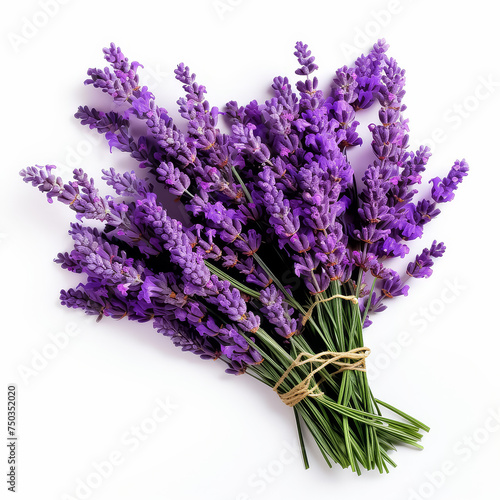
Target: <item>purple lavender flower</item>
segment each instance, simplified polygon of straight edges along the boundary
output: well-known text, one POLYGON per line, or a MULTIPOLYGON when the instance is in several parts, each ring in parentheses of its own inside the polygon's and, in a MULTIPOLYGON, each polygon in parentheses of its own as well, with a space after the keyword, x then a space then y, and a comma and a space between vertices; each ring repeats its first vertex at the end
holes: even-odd
POLYGON ((98 316, 98 321, 102 318, 105 307, 105 302, 104 297, 97 295, 91 297, 89 294, 82 290, 71 288, 67 290, 61 290, 60 297, 61 304, 69 308, 82 309, 86 314, 98 316))
POLYGON ((77 260, 82 267, 82 270, 92 278, 100 279, 107 283, 115 285, 122 295, 126 295, 129 289, 138 289, 143 281, 144 264, 140 261, 136 261, 127 257, 126 253, 117 246, 107 241, 102 234, 95 230, 81 226, 77 224, 72 224, 70 233, 73 238, 76 251, 72 254, 72 258, 77 260))
POLYGON ((111 131, 112 132, 120 130, 123 127, 129 127, 129 121, 119 114, 113 111, 106 113, 99 111, 94 108, 91 109, 87 106, 80 106, 74 116, 81 121, 81 125, 88 125, 91 130, 96 129, 101 134, 105 134, 111 131))
POLYGON ((293 308, 286 306, 283 294, 272 285, 262 290, 260 297, 261 302, 265 306, 262 311, 269 322, 274 325, 276 333, 281 336, 288 339, 298 331, 298 320, 291 318, 294 312, 293 308))
POLYGON ((416 256, 415 261, 408 264, 406 272, 410 277, 421 278, 423 277, 428 278, 432 275, 433 258, 441 257, 444 253, 446 248, 443 243, 437 244, 437 241, 434 241, 430 249, 424 249, 422 253, 416 256))
POLYGON ((310 76, 319 67, 314 63, 315 57, 311 56, 311 52, 308 48, 308 45, 300 42, 296 42, 294 55, 296 56, 300 66, 295 72, 297 75, 306 76, 306 80, 300 81, 297 84, 297 89, 301 96, 299 104, 301 110, 312 109, 317 108, 323 104, 323 95, 322 91, 318 89, 318 80, 315 76, 311 81, 310 76))
POLYGON ((383 280, 382 285, 381 291, 386 298, 393 298, 401 295, 406 296, 408 295, 409 285, 402 284, 400 276, 397 273, 393 272, 392 276, 383 280))
POLYGON ((240 124, 233 124, 232 131, 235 141, 233 144, 240 154, 244 154, 249 156, 249 159, 259 163, 266 163, 270 157, 270 152, 267 146, 263 144, 260 137, 254 135, 255 125, 250 123, 246 125, 240 124))
POLYGON ((388 47, 384 40, 379 40, 373 47, 367 56, 362 55, 355 61, 355 66, 357 89, 357 101, 354 105, 356 109, 367 109, 373 104, 381 86, 381 68, 385 60, 385 53, 388 47))
POLYGON ((111 64, 112 70, 107 66, 104 70, 96 69, 89 69, 87 74, 90 78, 84 81, 86 85, 91 84, 95 87, 112 96, 116 102, 123 102, 129 99, 133 92, 138 90, 138 84, 137 69, 143 66, 137 62, 129 63, 127 58, 123 54, 120 48, 111 43, 110 48, 104 48, 105 59, 111 64))
POLYGON ((152 192, 153 186, 145 181, 138 178, 134 171, 128 172, 121 174, 111 167, 109 170, 102 170, 103 174, 102 179, 106 181, 106 183, 114 189, 118 195, 124 196, 128 196, 139 199, 145 197, 147 193, 152 192))
POLYGON ((169 217, 166 211, 157 202, 156 196, 152 193, 148 193, 144 199, 138 202, 139 208, 137 216, 142 223, 147 225, 152 228, 157 238, 161 241, 162 247, 170 253, 172 262, 176 264, 182 269, 185 288, 185 292, 189 295, 193 293, 204 293, 204 288, 209 281, 210 274, 202 259, 198 254, 194 252, 180 222, 169 217))
POLYGON ((452 200, 455 195, 454 191, 458 188, 458 184, 462 182, 464 177, 468 175, 469 166, 465 160, 459 161, 457 159, 447 176, 442 179, 438 177, 432 179, 432 199, 438 203, 448 202, 452 200))
POLYGON ((201 359, 217 359, 220 355, 211 343, 209 339, 201 336, 192 328, 175 320, 168 319, 164 317, 156 317, 154 320, 154 327, 163 335, 170 337, 175 345, 185 351, 191 352, 201 357, 201 359))

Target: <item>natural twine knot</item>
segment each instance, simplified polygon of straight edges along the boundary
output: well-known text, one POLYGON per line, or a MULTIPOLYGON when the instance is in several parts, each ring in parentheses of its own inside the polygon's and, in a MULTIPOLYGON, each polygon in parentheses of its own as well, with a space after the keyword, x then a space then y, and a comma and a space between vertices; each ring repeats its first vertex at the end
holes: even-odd
POLYGON ((352 295, 348 296, 338 294, 324 299, 316 300, 311 306, 302 319, 302 325, 305 325, 310 318, 314 309, 318 304, 332 300, 338 298, 351 301, 354 304, 358 304, 358 300, 356 296, 352 295))
POLYGON ((334 365, 340 368, 329 375, 335 375, 347 370, 360 371, 366 372, 365 360, 370 353, 370 349, 363 347, 359 347, 346 352, 335 352, 327 351, 313 355, 306 352, 300 353, 283 374, 276 384, 273 389, 285 404, 292 407, 307 397, 319 397, 324 394, 318 387, 324 381, 324 377, 311 387, 315 374, 330 365, 334 365), (295 367, 301 366, 310 363, 312 368, 314 364, 320 364, 316 368, 309 373, 304 379, 287 392, 279 394, 278 389, 295 367), (347 360, 354 361, 352 363, 340 360, 347 360))

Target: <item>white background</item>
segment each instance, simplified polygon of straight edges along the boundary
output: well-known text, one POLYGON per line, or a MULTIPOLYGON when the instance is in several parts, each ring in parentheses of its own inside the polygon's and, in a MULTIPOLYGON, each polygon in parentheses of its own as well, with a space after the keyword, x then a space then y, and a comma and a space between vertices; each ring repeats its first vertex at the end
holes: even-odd
MULTIPOLYGON (((195 499, 364 498, 399 500, 426 498, 463 500, 475 498, 479 490, 490 498, 500 498, 498 479, 500 464, 500 405, 498 365, 497 277, 498 207, 497 203, 500 79, 498 26, 492 2, 365 0, 355 2, 234 0, 82 2, 47 2, 50 15, 43 14, 42 2, 25 0, 4 5, 1 23, 2 70, 1 133, 3 147, 1 210, 1 416, 6 415, 6 387, 16 383, 18 394, 18 499, 195 499), (293 447, 296 439, 292 412, 270 391, 248 377, 226 376, 222 364, 200 360, 175 348, 148 325, 106 320, 99 324, 57 304, 59 289, 76 285, 78 280, 52 262, 57 252, 71 249, 66 230, 73 214, 60 204, 49 205, 37 191, 21 182, 17 171, 34 163, 82 167, 96 176, 102 167, 138 168, 133 159, 115 151, 111 156, 103 139, 80 125, 72 116, 78 105, 108 103, 103 94, 82 84, 88 67, 103 66, 101 48, 114 40, 130 59, 145 64, 148 82, 163 105, 176 113, 176 99, 183 92, 171 73, 178 62, 188 63, 208 89, 210 102, 221 107, 232 98, 245 105, 250 99, 266 100, 273 76, 294 74, 293 44, 299 39, 309 44, 319 64, 322 89, 328 90, 334 71, 364 51, 381 35, 391 44, 390 52, 407 71, 407 103, 413 149, 422 141, 435 142, 428 178, 446 174, 455 159, 467 158, 472 169, 455 198, 411 250, 417 251, 435 239, 444 240, 449 248, 430 279, 414 283, 408 298, 396 299, 365 334, 372 351, 370 366, 374 394, 425 421, 432 429, 421 452, 402 447, 391 455, 399 465, 386 476, 368 472, 359 477, 338 467, 329 470, 308 438, 311 469, 306 472, 293 447), (122 460, 105 479, 95 473, 95 465, 121 453, 122 460), (167 419, 159 424, 158 398, 177 405, 167 419), (147 431, 137 447, 129 437, 137 425, 147 431), (53 338, 56 334, 68 344, 54 350, 53 338), (411 345, 400 346, 404 332, 411 345), (91 490, 76 486, 90 480, 91 490)), ((6 471, 7 448, 0 446, 0 470, 6 471)), ((6 435, 6 423, 0 425, 0 436, 6 435)), ((2 497, 7 485, 2 471, 2 497)))

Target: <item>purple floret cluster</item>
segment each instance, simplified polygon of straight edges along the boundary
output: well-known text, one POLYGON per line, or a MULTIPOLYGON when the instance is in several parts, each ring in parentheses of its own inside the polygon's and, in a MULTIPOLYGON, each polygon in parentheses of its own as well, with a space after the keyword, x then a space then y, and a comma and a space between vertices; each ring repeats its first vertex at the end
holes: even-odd
POLYGON ((231 100, 222 111, 207 102, 206 89, 186 65, 180 64, 174 72, 186 95, 178 100, 180 116, 188 122, 184 133, 139 78, 140 63, 130 62, 114 44, 103 50, 108 67, 88 70, 86 83, 106 93, 115 103, 114 111, 107 112, 81 105, 75 118, 104 136, 110 147, 129 154, 148 175, 105 169, 101 178, 117 195, 101 195, 92 178, 77 168, 71 181, 63 182, 51 165, 30 167, 21 172, 23 179, 45 193, 50 203, 56 198, 76 213, 77 222, 69 230, 75 249, 57 256, 56 263, 82 277, 79 286, 61 292, 61 302, 68 307, 82 309, 88 314, 148 322, 182 348, 206 359, 223 359, 229 373, 239 374, 264 360, 256 347, 257 332, 265 332, 286 348, 291 337, 308 333, 302 319, 310 304, 332 291, 357 295, 365 327, 374 313, 384 310, 389 299, 408 294, 409 278, 428 278, 435 260, 445 252, 444 244, 435 242, 411 260, 403 277, 390 267, 390 261, 408 257, 408 242, 422 237, 424 226, 440 213, 439 205, 452 200, 469 167, 464 160, 455 162, 447 176, 432 178, 429 197, 416 198, 430 155, 429 147, 410 151, 408 120, 404 118, 405 72, 387 53, 388 45, 381 39, 351 67, 344 66, 335 73, 328 91, 321 90, 314 74, 318 67, 307 45, 297 42, 294 53, 298 61, 296 92, 290 79, 276 76, 271 86, 273 97, 261 104, 254 100, 244 107, 231 100), (369 126, 373 156, 362 177, 357 180, 345 152, 362 144, 356 113, 378 105, 378 123, 369 126), (178 201, 189 216, 189 225, 169 216, 165 206, 178 201), (100 229, 84 226, 84 220, 101 221, 100 229), (224 118, 231 131, 224 134, 218 122, 224 118), (143 128, 132 126, 141 121, 143 128))

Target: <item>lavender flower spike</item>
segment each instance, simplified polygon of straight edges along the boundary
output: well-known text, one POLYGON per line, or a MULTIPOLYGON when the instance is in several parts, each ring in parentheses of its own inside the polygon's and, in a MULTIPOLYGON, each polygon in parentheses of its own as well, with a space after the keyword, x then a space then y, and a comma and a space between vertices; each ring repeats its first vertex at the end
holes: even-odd
POLYGON ((429 278, 433 272, 431 268, 434 265, 433 258, 437 258, 442 256, 446 249, 443 243, 437 244, 437 241, 434 241, 430 249, 424 249, 421 254, 417 255, 415 261, 409 264, 408 264, 406 272, 408 276, 419 278, 429 278))
POLYGON ((469 166, 465 160, 459 161, 457 160, 446 177, 442 179, 438 177, 432 179, 432 197, 435 202, 440 203, 452 201, 455 195, 454 191, 458 188, 458 184, 462 182, 464 177, 468 175, 469 166))

